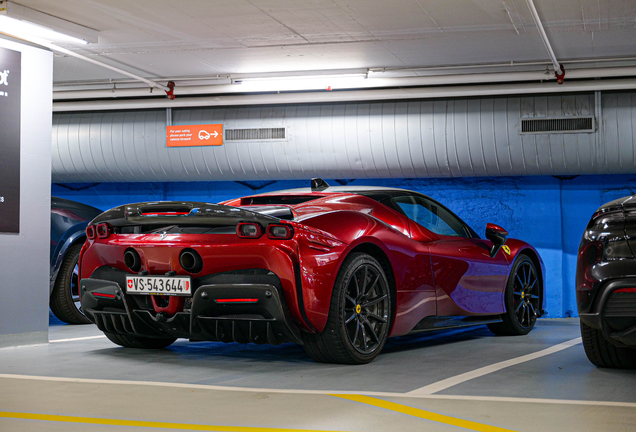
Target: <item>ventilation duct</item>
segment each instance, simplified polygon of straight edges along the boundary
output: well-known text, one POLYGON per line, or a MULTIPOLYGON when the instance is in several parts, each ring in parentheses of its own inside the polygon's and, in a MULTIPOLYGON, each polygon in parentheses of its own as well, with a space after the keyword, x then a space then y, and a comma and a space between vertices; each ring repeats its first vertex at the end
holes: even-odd
POLYGON ((594 122, 594 117, 590 116, 586 117, 578 117, 546 118, 522 119, 522 126, 521 133, 592 133, 595 131, 594 122))
POLYGON ((242 129, 225 129, 225 141, 252 141, 254 140, 259 141, 282 140, 286 139, 286 130, 283 126, 279 128, 264 128, 242 129))
MULTIPOLYGON (((364 178, 467 177, 521 175, 559 175, 635 173, 636 93, 611 93, 602 95, 602 127, 593 133, 578 131, 567 133, 522 133, 522 119, 592 118, 596 110, 594 93, 552 96, 446 99, 400 102, 286 105, 229 108, 173 109, 173 124, 178 125, 223 123, 225 130, 285 130, 285 139, 270 139, 274 133, 255 132, 257 139, 226 139, 222 146, 167 148, 166 143, 166 111, 162 110, 58 113, 54 115, 52 159, 53 182, 183 181, 308 179, 314 177, 343 179, 364 178)), ((237 137, 251 137, 252 132, 237 132, 237 137)))

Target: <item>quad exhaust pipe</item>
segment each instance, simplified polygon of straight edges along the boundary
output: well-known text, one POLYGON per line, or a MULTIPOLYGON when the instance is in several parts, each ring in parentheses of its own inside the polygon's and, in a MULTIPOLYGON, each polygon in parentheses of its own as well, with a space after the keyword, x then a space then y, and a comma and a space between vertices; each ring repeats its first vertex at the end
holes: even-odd
POLYGON ((192 249, 184 249, 181 253, 179 257, 179 261, 182 268, 190 273, 197 273, 201 271, 203 267, 203 262, 201 257, 198 252, 192 249))
MULTIPOLYGON (((179 260, 180 264, 183 269, 190 273, 199 273, 203 268, 203 261, 199 253, 192 249, 185 249, 180 253, 179 260)), ((139 253, 132 248, 128 248, 124 254, 124 264, 132 271, 136 273, 140 271, 142 263, 139 253)))
POLYGON ((138 273, 141 268, 141 259, 137 251, 129 247, 124 254, 124 262, 127 267, 131 270, 138 273))

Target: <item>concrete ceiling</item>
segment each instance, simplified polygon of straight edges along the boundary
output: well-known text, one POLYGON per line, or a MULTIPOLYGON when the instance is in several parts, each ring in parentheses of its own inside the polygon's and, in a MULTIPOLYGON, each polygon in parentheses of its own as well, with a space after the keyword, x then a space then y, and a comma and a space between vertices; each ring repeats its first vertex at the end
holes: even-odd
MULTIPOLYGON (((20 0, 16 3, 97 30, 99 42, 71 49, 80 53, 149 78, 209 77, 270 72, 429 67, 517 62, 550 62, 525 0, 190 0, 180 1, 158 0, 20 0)), ((564 60, 636 57, 636 1, 630 0, 534 0, 558 59, 564 60)), ((55 55, 54 80, 58 83, 124 78, 116 73, 68 56, 55 55)))

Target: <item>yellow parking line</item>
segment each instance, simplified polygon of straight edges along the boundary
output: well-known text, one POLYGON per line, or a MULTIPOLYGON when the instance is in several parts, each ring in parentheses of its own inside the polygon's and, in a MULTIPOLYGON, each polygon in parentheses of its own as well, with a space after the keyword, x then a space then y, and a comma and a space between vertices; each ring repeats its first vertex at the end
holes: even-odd
POLYGON ((346 394, 330 394, 333 396, 381 408, 424 419, 462 428, 480 432, 515 432, 511 430, 461 419, 403 405, 367 396, 346 394))
POLYGON ((222 426, 216 425, 205 425, 181 423, 127 420, 73 416, 53 415, 30 413, 6 412, 0 412, 0 418, 20 419, 72 423, 78 423, 100 425, 153 428, 180 430, 203 431, 234 432, 336 432, 334 431, 324 431, 301 429, 271 428, 263 427, 222 426))

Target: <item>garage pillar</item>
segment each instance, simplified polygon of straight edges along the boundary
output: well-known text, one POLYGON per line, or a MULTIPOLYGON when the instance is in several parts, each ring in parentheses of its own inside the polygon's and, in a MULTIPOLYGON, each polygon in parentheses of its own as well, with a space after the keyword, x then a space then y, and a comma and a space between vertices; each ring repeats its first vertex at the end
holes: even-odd
POLYGON ((53 57, 51 52, 12 39, 0 37, 0 347, 48 342, 49 255, 50 239, 51 140, 52 132, 52 67, 53 57))

